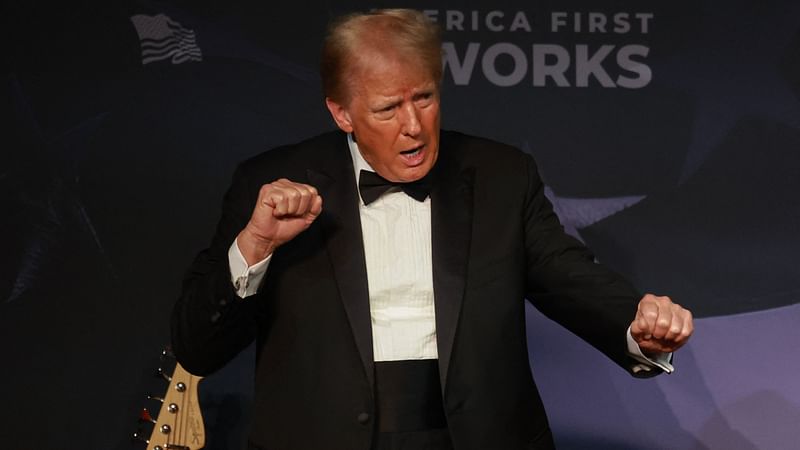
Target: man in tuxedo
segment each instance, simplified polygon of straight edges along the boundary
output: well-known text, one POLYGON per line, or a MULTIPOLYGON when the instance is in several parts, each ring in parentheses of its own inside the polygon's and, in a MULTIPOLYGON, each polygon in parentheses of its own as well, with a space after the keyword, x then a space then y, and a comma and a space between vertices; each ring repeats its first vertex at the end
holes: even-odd
POLYGON ((665 296, 641 295, 619 275, 598 264, 582 244, 565 234, 543 193, 543 186, 532 157, 506 145, 440 129, 441 44, 438 29, 418 11, 382 10, 344 17, 332 26, 324 43, 321 70, 326 105, 340 130, 258 155, 240 165, 224 201, 222 216, 212 243, 192 264, 173 314, 173 346, 180 362, 192 373, 207 374, 222 366, 255 339, 257 343, 256 395, 250 446, 254 449, 285 450, 333 449, 350 450, 391 449, 550 449, 554 444, 528 362, 524 310, 525 299, 638 377, 672 370, 670 353, 685 343, 692 332, 691 314, 665 296))

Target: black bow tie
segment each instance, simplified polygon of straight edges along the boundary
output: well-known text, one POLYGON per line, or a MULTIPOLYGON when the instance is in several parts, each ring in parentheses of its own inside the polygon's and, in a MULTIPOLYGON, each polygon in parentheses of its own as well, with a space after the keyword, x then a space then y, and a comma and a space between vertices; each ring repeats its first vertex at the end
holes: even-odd
POLYGON ((361 170, 359 177, 359 189, 362 200, 367 205, 373 202, 391 188, 397 187, 414 199, 421 202, 429 195, 430 189, 430 174, 429 174, 417 181, 405 183, 399 182, 392 182, 371 171, 361 170))

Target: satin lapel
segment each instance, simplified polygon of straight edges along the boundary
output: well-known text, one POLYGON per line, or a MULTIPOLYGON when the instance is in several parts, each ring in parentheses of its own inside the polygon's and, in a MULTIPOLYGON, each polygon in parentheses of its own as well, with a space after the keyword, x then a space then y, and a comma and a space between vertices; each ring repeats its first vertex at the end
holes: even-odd
POLYGON ((448 167, 446 162, 440 160, 437 164, 437 172, 434 186, 431 192, 432 224, 432 257, 437 339, 441 385, 445 388, 449 365, 464 294, 472 224, 474 169, 459 170, 455 165, 448 167))
MULTIPOLYGON (((308 169, 309 180, 319 191, 323 199, 323 213, 319 218, 334 274, 366 375, 370 385, 374 387, 374 368, 371 325, 366 267, 358 206, 358 196, 352 166, 345 164, 327 174, 308 169)), ((349 155, 342 155, 346 162, 350 160, 349 155)))

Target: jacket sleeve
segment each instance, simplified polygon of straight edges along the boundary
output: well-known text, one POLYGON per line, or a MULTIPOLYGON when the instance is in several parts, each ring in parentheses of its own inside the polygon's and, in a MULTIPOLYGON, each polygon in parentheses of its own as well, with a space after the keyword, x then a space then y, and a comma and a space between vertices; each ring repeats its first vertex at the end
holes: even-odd
POLYGON ((223 200, 222 215, 209 248, 199 253, 184 276, 181 295, 174 306, 171 318, 172 347, 177 359, 189 372, 198 375, 206 375, 222 367, 252 342, 256 334, 256 309, 258 302, 258 295, 243 299, 239 298, 232 283, 227 253, 230 246, 248 221, 257 197, 258 188, 250 185, 243 165, 235 171, 232 184, 223 200))
POLYGON ((529 155, 525 155, 526 161, 525 167, 527 183, 523 222, 525 229, 527 297, 543 314, 560 324, 599 350, 636 377, 650 376, 660 373, 656 370, 648 372, 634 372, 633 367, 638 363, 627 354, 626 335, 628 327, 635 316, 641 294, 623 277, 597 262, 594 256, 581 242, 565 233, 549 201, 544 194, 544 187, 535 163, 529 155))

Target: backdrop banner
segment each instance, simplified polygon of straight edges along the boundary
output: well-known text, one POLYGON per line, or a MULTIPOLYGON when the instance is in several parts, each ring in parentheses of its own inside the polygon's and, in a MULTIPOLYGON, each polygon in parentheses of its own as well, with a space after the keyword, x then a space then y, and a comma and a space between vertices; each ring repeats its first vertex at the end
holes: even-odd
MULTIPOLYGON (((125 1, 8 5, 3 85, 0 184, 2 258, 0 262, 0 380, 6 405, 1 426, 3 448, 59 449, 64 448, 120 449, 145 448, 129 442, 142 407, 157 411, 160 405, 145 396, 162 394, 167 385, 154 376, 162 347, 169 343, 169 315, 190 261, 210 240, 235 163, 257 153, 334 128, 323 102, 317 69, 321 39, 330 18, 348 11, 401 6, 418 8, 442 26, 444 35, 442 126, 516 145, 537 158, 550 198, 567 230, 593 248, 599 260, 629 277, 643 291, 667 295, 696 313, 696 335, 675 357, 676 373, 645 381, 632 378, 577 338, 528 307, 530 361, 560 449, 784 449, 797 447, 800 418, 800 263, 800 201, 800 3, 793 1, 500 1, 485 3, 450 0, 405 2, 125 1)), ((250 348, 200 386, 209 450, 242 448, 249 424, 254 351, 250 348)))

